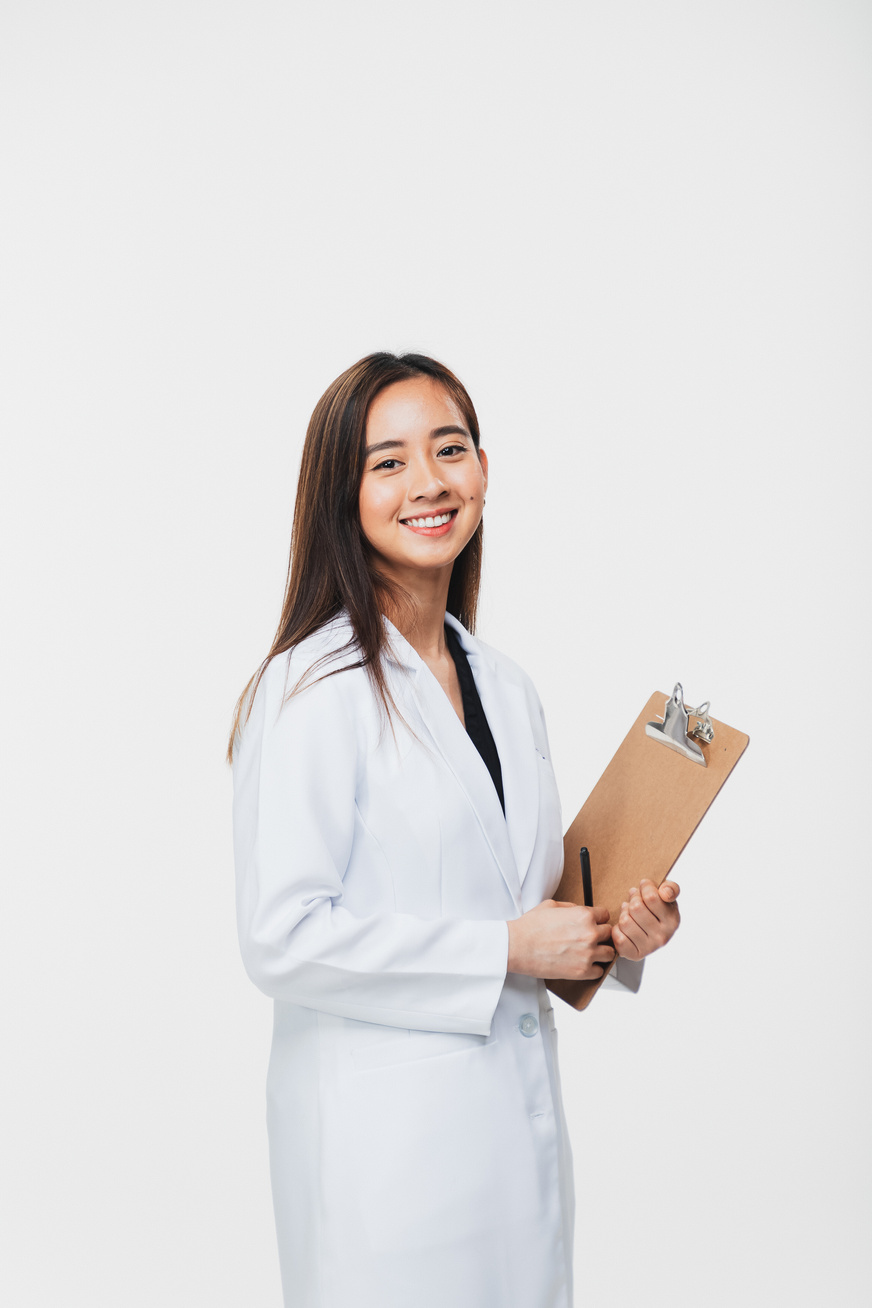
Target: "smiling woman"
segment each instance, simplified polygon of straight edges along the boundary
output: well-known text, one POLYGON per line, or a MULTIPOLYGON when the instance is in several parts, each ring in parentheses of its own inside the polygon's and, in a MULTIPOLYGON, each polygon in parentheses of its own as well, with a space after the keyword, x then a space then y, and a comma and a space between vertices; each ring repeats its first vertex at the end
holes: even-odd
POLYGON ((609 928, 607 910, 553 902, 562 869, 562 818, 541 705, 530 679, 514 662, 475 638, 487 465, 472 401, 453 372, 426 356, 379 353, 363 359, 333 382, 314 410, 303 451, 285 603, 272 650, 239 699, 228 753, 234 771, 234 833, 240 946, 247 972, 276 1005, 268 1088, 270 1163, 285 1304, 308 1308, 571 1308, 573 1175, 560 1091, 553 1014, 543 978, 595 979, 617 953, 637 960, 666 942, 678 925, 677 888, 643 885, 619 928, 609 928))

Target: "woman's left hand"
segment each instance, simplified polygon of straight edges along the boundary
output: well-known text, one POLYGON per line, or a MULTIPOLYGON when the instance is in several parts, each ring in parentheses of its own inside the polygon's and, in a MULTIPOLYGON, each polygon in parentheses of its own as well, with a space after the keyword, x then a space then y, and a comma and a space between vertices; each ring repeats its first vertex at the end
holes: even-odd
POLYGON ((638 961, 667 943, 680 925, 680 914, 676 902, 681 889, 677 884, 667 880, 658 889, 652 880, 645 878, 640 881, 639 888, 631 888, 628 902, 623 903, 620 917, 612 929, 612 938, 617 954, 622 957, 638 961))

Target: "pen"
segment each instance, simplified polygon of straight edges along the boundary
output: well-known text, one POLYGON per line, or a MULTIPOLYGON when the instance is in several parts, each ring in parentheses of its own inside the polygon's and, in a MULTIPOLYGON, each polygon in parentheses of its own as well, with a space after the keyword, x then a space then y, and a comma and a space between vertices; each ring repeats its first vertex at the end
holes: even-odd
POLYGON ((580 849, 580 857, 584 906, 593 907, 593 897, 590 860, 589 852, 586 846, 580 849))

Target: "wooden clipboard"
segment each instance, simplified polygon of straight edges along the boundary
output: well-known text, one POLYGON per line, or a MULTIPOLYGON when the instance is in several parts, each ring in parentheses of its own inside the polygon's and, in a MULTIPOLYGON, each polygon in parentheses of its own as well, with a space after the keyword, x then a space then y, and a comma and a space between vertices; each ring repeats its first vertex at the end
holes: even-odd
MULTIPOLYGON (((710 717, 715 734, 711 743, 699 743, 706 766, 680 755, 646 733, 646 724, 663 719, 670 696, 656 692, 649 700, 564 836, 564 873, 554 899, 584 904, 579 852, 583 845, 589 849, 594 903, 609 908, 611 924, 617 921, 630 887, 646 876, 659 886, 668 874, 750 741, 748 736, 710 717)), ((612 965, 594 981, 547 980, 548 988, 577 1010, 587 1007, 612 965)), ((690 730, 700 718, 690 710, 690 730)))

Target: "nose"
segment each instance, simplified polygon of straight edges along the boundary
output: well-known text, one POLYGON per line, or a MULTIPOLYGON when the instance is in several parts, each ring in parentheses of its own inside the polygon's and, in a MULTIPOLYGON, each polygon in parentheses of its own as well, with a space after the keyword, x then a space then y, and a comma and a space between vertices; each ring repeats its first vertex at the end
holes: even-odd
POLYGON ((434 501, 448 494, 448 487, 439 474, 439 468, 432 461, 428 460, 415 466, 413 482, 410 492, 409 498, 414 501, 434 501))

